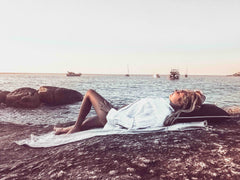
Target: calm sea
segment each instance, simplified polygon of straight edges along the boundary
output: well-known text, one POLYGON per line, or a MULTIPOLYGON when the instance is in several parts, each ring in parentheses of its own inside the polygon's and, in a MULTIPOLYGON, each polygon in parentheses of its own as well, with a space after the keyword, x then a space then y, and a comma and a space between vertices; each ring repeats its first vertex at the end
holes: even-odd
MULTIPOLYGON (((169 94, 176 89, 199 89, 207 96, 206 103, 210 103, 218 105, 219 107, 232 106, 240 106, 240 77, 222 76, 189 76, 188 78, 182 77, 178 80, 173 81, 168 79, 168 76, 163 75, 159 78, 154 78, 149 75, 135 75, 128 77, 121 75, 83 75, 80 77, 67 77, 63 74, 0 74, 0 90, 7 90, 11 91, 23 87, 29 87, 37 89, 41 86, 54 86, 68 88, 76 90, 84 94, 89 89, 94 89, 98 92, 115 106, 120 106, 128 104, 138 99, 145 97, 155 97, 159 96, 164 98, 168 98, 169 94)), ((75 104, 52 107, 42 106, 36 109, 26 109, 6 108, 0 109, 0 121, 12 122, 20 124, 52 124, 63 123, 76 120, 81 102, 75 103, 75 104)), ((90 115, 91 115, 95 112, 92 111, 90 115)))

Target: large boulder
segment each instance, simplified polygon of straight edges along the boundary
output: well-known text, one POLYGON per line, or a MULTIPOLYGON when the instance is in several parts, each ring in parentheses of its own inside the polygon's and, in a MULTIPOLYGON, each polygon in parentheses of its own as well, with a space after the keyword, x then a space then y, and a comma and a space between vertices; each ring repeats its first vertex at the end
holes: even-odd
POLYGON ((7 94, 6 98, 6 102, 7 106, 17 107, 24 108, 35 108, 39 106, 40 105, 40 101, 39 96, 37 90, 31 88, 25 87, 17 89, 12 92, 8 94, 7 94))
POLYGON ((5 103, 6 102, 6 98, 7 94, 11 93, 9 92, 11 91, 4 91, 0 90, 0 103, 5 103))
MULTIPOLYGON (((44 134, 52 131, 52 126, 40 125, 21 125, 17 124, 0 122, 0 163, 0 179, 52 179, 87 180, 91 179, 100 180, 158 180, 162 179, 169 180, 177 179, 179 180, 190 179, 195 180, 199 179, 222 180, 235 180, 240 179, 240 155, 239 151, 240 143, 240 118, 225 121, 225 123, 217 124, 205 129, 194 129, 186 131, 157 131, 133 134, 121 134, 98 136, 78 141, 55 147, 43 148, 34 148, 16 145, 16 141, 29 138, 33 132, 36 134, 44 134)), ((57 139, 73 139, 75 135, 67 135, 57 139)))
POLYGON ((83 96, 80 92, 70 89, 56 87, 50 86, 43 86, 39 88, 38 92, 40 99, 40 101, 48 105, 61 105, 74 103, 80 101, 82 101, 83 97, 83 96))

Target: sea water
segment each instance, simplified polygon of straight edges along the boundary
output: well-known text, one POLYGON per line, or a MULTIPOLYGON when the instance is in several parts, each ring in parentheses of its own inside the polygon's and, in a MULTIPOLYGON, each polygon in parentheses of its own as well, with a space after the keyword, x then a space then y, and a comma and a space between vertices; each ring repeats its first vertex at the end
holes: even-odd
MULTIPOLYGON (((240 106, 240 77, 226 76, 195 76, 191 75, 186 78, 182 75, 179 80, 169 80, 168 75, 163 75, 159 78, 154 78, 150 75, 132 75, 129 77, 122 75, 83 75, 79 77, 68 77, 63 74, 0 74, 0 90, 6 90, 11 91, 23 87, 28 87, 37 89, 41 86, 53 86, 67 88, 76 90, 83 94, 83 96, 88 89, 94 89, 111 103, 115 106, 120 107, 145 97, 162 97, 167 99, 172 92, 177 89, 188 89, 201 90, 207 97, 205 102, 208 103, 215 104, 220 107, 240 106)), ((55 124, 64 123, 77 120, 77 118, 81 102, 68 105, 54 106, 48 106, 42 105, 38 108, 34 109, 22 109, 9 107, 0 109, 0 121, 11 122, 19 124, 55 124)), ((94 115, 94 111, 92 110, 89 115, 94 115)))

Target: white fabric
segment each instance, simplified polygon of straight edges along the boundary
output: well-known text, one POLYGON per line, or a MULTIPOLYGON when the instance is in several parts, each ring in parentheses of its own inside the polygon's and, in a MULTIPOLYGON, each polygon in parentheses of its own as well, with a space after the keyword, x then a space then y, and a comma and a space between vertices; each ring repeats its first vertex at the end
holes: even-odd
POLYGON ((201 128, 206 126, 206 122, 201 122, 181 123, 170 126, 162 126, 165 119, 173 110, 168 101, 161 98, 154 98, 156 99, 148 98, 144 98, 123 108, 119 110, 111 109, 107 116, 107 122, 103 129, 94 129, 86 131, 83 131, 72 134, 55 135, 53 132, 39 136, 31 135, 30 139, 26 139, 16 142, 17 144, 22 145, 27 145, 31 147, 48 147, 57 146, 81 140, 97 136, 117 134, 127 134, 148 133, 154 131, 165 131, 186 130, 194 128, 201 128))
POLYGON ((14 142, 20 145, 26 145, 35 148, 46 147, 50 147, 62 145, 69 143, 74 142, 81 140, 90 138, 96 136, 100 136, 118 134, 132 134, 145 133, 149 133, 155 131, 171 131, 188 130, 200 128, 205 128, 207 125, 207 121, 202 121, 204 122, 199 122, 183 123, 175 124, 171 126, 154 128, 150 128, 142 130, 133 130, 119 129, 109 130, 99 129, 95 129, 84 131, 79 132, 71 134, 56 135, 52 132, 38 136, 33 135, 32 134, 30 138, 14 142))
POLYGON ((138 101, 118 110, 116 110, 112 108, 109 112, 107 116, 107 122, 105 126, 104 127, 105 130, 114 129, 119 129, 123 128, 130 129, 139 129, 150 128, 159 127, 163 126, 164 121, 167 116, 173 111, 172 107, 169 105, 169 101, 167 101, 162 98, 145 98, 138 101))

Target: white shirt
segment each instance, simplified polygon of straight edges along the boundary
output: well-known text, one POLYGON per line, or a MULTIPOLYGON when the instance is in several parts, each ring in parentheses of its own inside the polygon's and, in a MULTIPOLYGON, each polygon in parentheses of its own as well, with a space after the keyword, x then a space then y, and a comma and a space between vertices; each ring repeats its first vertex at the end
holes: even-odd
POLYGON ((164 121, 167 116, 173 111, 173 108, 169 105, 169 101, 167 101, 162 98, 146 98, 139 100, 134 103, 130 104, 129 105, 118 110, 112 108, 108 113, 106 119, 107 117, 107 122, 104 127, 104 129, 117 129, 121 128, 134 129, 139 129, 148 128, 159 127, 163 126, 164 121))

